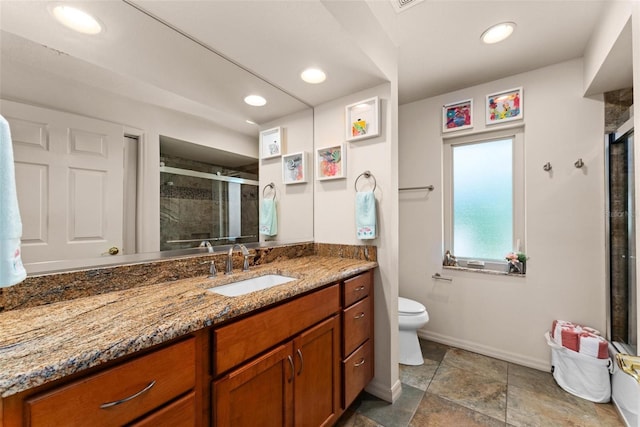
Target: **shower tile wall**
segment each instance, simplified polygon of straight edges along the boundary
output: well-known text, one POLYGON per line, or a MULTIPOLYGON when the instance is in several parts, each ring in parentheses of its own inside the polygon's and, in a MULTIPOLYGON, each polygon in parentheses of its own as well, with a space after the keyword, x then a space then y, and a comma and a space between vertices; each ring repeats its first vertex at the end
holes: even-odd
MULTIPOLYGON (((227 235, 228 225, 228 208, 225 202, 228 198, 228 188, 225 182, 165 173, 161 173, 160 188, 160 224, 161 250, 174 250, 197 246, 199 242, 167 243, 173 240, 211 239, 227 235)), ((258 188, 250 185, 241 185, 242 210, 241 225, 243 235, 256 235, 256 239, 243 239, 242 242, 257 241, 258 217, 258 188)), ((250 179, 257 179, 256 175, 229 170, 222 167, 194 161, 177 157, 161 156, 161 161, 167 166, 203 172, 225 175, 241 176, 250 179)), ((212 244, 225 244, 229 241, 212 241, 212 244)))

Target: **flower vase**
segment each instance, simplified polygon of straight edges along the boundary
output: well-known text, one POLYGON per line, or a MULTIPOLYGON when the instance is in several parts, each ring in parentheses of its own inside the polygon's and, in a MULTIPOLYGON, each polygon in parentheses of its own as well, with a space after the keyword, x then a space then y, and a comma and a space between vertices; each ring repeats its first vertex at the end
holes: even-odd
POLYGON ((515 260, 508 263, 508 273, 513 274, 525 274, 526 270, 526 262, 516 261, 515 260))

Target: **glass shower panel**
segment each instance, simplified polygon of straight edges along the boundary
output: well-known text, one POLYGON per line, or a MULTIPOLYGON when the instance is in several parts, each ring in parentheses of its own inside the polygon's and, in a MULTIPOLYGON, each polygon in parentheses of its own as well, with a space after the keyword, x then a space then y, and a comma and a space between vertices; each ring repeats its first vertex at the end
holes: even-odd
POLYGON ((198 247, 202 241, 209 241, 212 246, 228 244, 234 242, 246 243, 258 241, 258 184, 254 181, 162 166, 160 189, 160 220, 161 250, 173 250, 198 247))
POLYGON ((636 236, 635 225, 635 176, 633 167, 634 163, 634 137, 632 132, 627 136, 628 156, 628 163, 631 165, 629 173, 629 199, 628 204, 629 208, 629 222, 628 226, 629 250, 628 277, 629 277, 628 290, 629 294, 628 307, 628 329, 627 344, 637 352, 637 292, 636 269, 636 249, 635 240, 636 236))
POLYGON ((608 150, 609 176, 609 232, 610 306, 611 339, 623 353, 637 354, 637 306, 636 261, 635 186, 633 132, 629 132, 616 139, 611 133, 608 150))

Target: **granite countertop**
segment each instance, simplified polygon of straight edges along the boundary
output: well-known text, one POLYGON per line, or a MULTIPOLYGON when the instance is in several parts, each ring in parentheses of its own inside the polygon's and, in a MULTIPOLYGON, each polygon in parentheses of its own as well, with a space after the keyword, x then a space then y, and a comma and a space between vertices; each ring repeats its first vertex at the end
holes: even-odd
POLYGON ((376 262, 345 258, 312 255, 252 267, 248 272, 235 271, 229 276, 219 274, 215 279, 202 276, 140 287, 0 313, 0 397, 6 397, 37 386, 201 329, 357 274, 376 267, 376 262), (272 288, 236 297, 227 297, 209 292, 207 288, 265 274, 279 274, 299 279, 272 288))

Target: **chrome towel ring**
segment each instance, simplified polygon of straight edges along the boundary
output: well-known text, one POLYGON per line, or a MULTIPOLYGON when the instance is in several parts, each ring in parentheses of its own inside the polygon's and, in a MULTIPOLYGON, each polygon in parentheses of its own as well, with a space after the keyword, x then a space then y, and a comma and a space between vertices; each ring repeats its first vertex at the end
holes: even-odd
POLYGON ((274 183, 272 182, 268 184, 263 188, 263 198, 266 198, 265 194, 267 190, 267 189, 271 189, 273 193, 273 198, 275 201, 276 197, 276 188, 274 183))
POLYGON ((363 177, 367 179, 372 178, 374 182, 373 190, 372 191, 374 192, 377 186, 377 184, 376 180, 374 176, 371 172, 367 170, 360 174, 356 179, 354 183, 354 187, 356 192, 358 192, 357 184, 359 179, 363 177))

